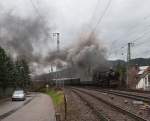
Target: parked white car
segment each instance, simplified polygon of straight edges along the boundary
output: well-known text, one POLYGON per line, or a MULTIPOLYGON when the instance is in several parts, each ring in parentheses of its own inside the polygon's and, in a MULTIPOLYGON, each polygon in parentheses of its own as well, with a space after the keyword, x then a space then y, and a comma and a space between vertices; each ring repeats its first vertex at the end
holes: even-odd
POLYGON ((12 96, 12 101, 20 101, 18 100, 23 101, 26 99, 26 96, 23 90, 15 90, 12 96))

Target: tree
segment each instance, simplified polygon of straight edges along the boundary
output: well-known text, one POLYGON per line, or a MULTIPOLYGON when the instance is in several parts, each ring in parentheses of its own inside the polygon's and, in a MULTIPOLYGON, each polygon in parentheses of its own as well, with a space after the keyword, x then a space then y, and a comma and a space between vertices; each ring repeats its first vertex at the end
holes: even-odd
POLYGON ((8 86, 14 86, 15 81, 15 77, 14 72, 15 74, 15 69, 14 64, 11 58, 9 57, 7 57, 6 68, 6 77, 8 86))
POLYGON ((16 70, 16 83, 18 87, 24 88, 28 88, 31 82, 30 77, 29 67, 25 59, 18 59, 16 62, 16 66, 15 64, 16 68, 15 66, 16 70))
POLYGON ((4 92, 5 92, 5 90, 10 83, 12 80, 13 82, 12 77, 13 63, 9 57, 7 55, 3 48, 0 47, 0 84, 4 92))
POLYGON ((118 63, 116 68, 116 72, 120 75, 120 86, 124 86, 125 85, 126 73, 126 66, 119 63, 118 63))
POLYGON ((3 90, 3 93, 5 93, 5 89, 10 86, 12 87, 27 88, 29 87, 31 83, 30 79, 30 75, 29 68, 28 64, 25 59, 19 59, 14 63, 12 59, 7 55, 4 49, 0 47, 0 86, 3 90))
POLYGON ((31 83, 30 74, 29 67, 27 61, 24 59, 21 60, 22 64, 22 68, 23 66, 22 72, 24 79, 24 87, 27 88, 30 84, 31 83))

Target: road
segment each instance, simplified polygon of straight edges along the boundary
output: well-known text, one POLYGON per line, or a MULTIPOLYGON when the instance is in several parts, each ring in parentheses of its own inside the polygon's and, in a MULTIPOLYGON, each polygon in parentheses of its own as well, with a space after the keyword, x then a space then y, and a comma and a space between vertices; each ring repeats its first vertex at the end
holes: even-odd
POLYGON ((29 95, 28 95, 26 100, 24 101, 14 101, 12 102, 11 100, 5 101, 7 102, 0 103, 0 121, 55 121, 55 113, 53 105, 50 97, 47 95, 39 93, 33 93, 29 95))

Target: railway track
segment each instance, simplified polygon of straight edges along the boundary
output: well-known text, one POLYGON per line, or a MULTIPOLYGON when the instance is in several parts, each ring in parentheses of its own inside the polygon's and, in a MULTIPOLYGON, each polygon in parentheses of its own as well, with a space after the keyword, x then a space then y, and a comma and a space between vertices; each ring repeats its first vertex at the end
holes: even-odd
POLYGON ((150 94, 150 91, 146 91, 133 89, 129 89, 127 90, 123 89, 118 89, 114 91, 118 91, 119 90, 119 91, 132 92, 140 93, 143 94, 141 93, 150 94))
POLYGON ((87 104, 88 102, 88 105, 92 106, 88 101, 88 100, 83 98, 82 95, 81 95, 77 92, 80 92, 88 95, 101 102, 104 103, 109 106, 113 109, 114 109, 119 112, 123 114, 128 116, 136 121, 148 121, 148 120, 141 117, 127 110, 126 110, 119 106, 113 104, 97 96, 96 96, 93 94, 89 92, 86 91, 88 90, 85 90, 81 89, 83 90, 76 88, 72 88, 73 91, 80 96, 82 100, 84 100, 87 104))
POLYGON ((85 102, 85 103, 92 111, 100 120, 101 121, 109 121, 109 119, 107 118, 100 112, 96 109, 95 108, 89 101, 81 96, 78 92, 73 89, 72 91, 84 102, 85 102))
POLYGON ((132 99, 145 102, 149 104, 150 104, 150 97, 142 96, 134 94, 126 93, 121 91, 111 90, 101 89, 87 88, 88 90, 92 90, 105 93, 112 94, 114 95, 123 97, 132 99))

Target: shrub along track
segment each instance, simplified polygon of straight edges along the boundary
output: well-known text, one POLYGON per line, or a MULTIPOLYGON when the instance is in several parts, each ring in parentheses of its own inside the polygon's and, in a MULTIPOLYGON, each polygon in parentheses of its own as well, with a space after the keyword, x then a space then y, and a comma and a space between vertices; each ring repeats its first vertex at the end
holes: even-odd
MULTIPOLYGON (((103 117, 102 120, 107 120, 112 117, 107 117, 107 119, 105 115, 105 118, 99 111, 98 112, 96 108, 95 110, 96 105, 95 107, 89 100, 91 99, 84 99, 86 98, 82 95, 87 95, 93 98, 93 100, 97 101, 95 100, 99 101, 99 105, 102 103, 110 107, 111 107, 111 109, 115 112, 117 112, 126 116, 127 118, 128 119, 124 119, 120 118, 124 121, 125 120, 130 120, 131 118, 131 121, 149 121, 145 119, 144 119, 141 117, 122 108, 107 101, 97 96, 96 96, 90 92, 91 91, 86 89, 72 88, 72 91, 79 95, 81 99, 85 101, 97 115, 99 115, 99 117, 103 117), (100 113, 100 115, 98 114, 100 113)), ((116 119, 110 119, 113 120, 118 120, 116 119)), ((119 113, 118 116, 120 116, 119 113)))

